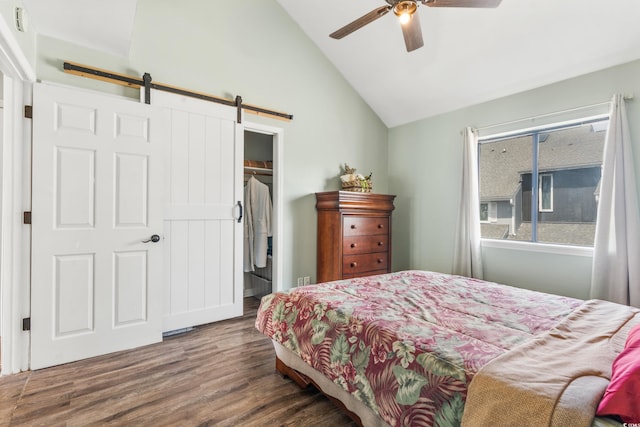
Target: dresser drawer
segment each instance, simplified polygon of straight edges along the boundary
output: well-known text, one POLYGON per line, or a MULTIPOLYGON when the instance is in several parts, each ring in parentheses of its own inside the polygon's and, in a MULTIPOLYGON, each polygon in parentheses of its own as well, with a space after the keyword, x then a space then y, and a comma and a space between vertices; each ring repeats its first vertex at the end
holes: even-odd
POLYGON ((370 217, 348 216, 344 216, 343 225, 344 229, 343 233, 345 237, 350 236, 356 236, 388 234, 389 230, 389 217, 370 217))
POLYGON ((369 253, 371 254, 351 255, 343 256, 343 276, 364 272, 379 270, 386 270, 388 266, 388 253, 369 253))
POLYGON ((343 239, 343 255, 351 255, 375 252, 388 252, 389 235, 382 235, 359 236, 348 236, 343 239))

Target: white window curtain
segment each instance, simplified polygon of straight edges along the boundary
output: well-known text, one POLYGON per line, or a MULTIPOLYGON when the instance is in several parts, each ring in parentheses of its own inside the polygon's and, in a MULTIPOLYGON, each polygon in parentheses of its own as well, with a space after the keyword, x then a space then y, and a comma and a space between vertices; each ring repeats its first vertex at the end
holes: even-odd
POLYGON ((605 142, 603 167, 597 216, 592 274, 591 297, 640 307, 640 215, 639 211, 630 135, 623 95, 615 95, 612 101, 609 125, 605 142))
POLYGON ((468 126, 463 133, 464 137, 461 193, 456 233, 453 266, 452 270, 454 274, 482 279, 483 275, 480 241, 481 234, 480 225, 479 189, 478 184, 478 136, 476 131, 468 126))

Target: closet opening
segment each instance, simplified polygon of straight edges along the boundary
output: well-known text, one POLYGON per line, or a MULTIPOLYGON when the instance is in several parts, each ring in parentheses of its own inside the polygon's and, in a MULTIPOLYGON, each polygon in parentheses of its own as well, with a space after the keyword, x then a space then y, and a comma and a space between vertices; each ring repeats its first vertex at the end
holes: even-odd
POLYGON ((244 134, 244 202, 245 210, 243 275, 244 283, 244 297, 260 298, 279 289, 279 275, 281 262, 279 248, 281 227, 279 225, 281 214, 280 206, 281 194, 281 177, 279 156, 283 130, 259 125, 246 124, 244 134))

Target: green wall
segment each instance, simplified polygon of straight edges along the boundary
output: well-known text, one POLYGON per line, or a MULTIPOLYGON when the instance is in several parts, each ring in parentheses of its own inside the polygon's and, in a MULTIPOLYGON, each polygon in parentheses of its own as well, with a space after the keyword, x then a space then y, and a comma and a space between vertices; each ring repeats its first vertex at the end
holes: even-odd
POLYGON ((36 74, 41 79, 135 97, 136 93, 130 89, 62 73, 62 62, 66 60, 138 76, 148 71, 154 80, 229 98, 241 95, 245 102, 294 114, 294 120, 288 123, 247 114, 245 120, 284 128, 284 246, 284 288, 292 287, 297 277, 309 276, 316 281, 316 229, 315 192, 339 189, 340 166, 345 162, 365 173, 373 172, 376 192, 387 192, 387 128, 319 50, 274 0, 201 1, 197 0, 139 0, 129 58, 113 56, 46 37, 38 37, 36 74))
MULTIPOLYGON (((393 270, 416 268, 447 272, 451 269, 461 171, 461 130, 468 125, 480 127, 609 100, 613 93, 633 93, 640 98, 640 60, 544 87, 415 122, 388 130, 333 66, 274 0, 201 1, 195 0, 139 0, 130 57, 114 56, 50 38, 20 33, 15 34, 28 60, 34 64, 39 79, 135 97, 135 90, 62 73, 62 61, 67 60, 134 75, 151 74, 154 80, 226 97, 242 96, 245 102, 288 112, 295 116, 289 123, 247 115, 247 120, 282 127, 284 131, 284 287, 293 286, 296 277, 310 276, 315 280, 316 248, 316 220, 314 192, 339 189, 340 165, 346 162, 364 173, 373 172, 375 192, 397 194, 393 223, 393 270)), ((588 297, 591 257, 485 248, 483 252, 486 279, 529 288, 584 298, 588 297)), ((635 168, 640 171, 640 99, 627 103, 632 135, 636 135, 635 168)), ((0 14, 10 23, 14 9, 21 1, 0 1, 0 14)))
MULTIPOLYGON (((389 190, 399 197, 393 223, 394 239, 393 270, 412 268, 451 272, 461 180, 462 139, 461 130, 467 126, 482 127, 608 101, 614 93, 635 94, 637 99, 626 102, 632 135, 635 139, 634 153, 635 167, 640 177, 640 66, 640 60, 500 99, 389 129, 389 190)), ((582 255, 551 254, 528 250, 522 251, 493 248, 483 248, 485 279, 527 288, 588 299, 591 276, 591 257, 582 255)))

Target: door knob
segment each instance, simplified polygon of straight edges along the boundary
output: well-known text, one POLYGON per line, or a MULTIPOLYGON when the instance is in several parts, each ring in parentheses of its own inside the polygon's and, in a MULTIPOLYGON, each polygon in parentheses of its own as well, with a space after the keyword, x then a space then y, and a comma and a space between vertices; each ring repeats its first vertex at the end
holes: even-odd
POLYGON ((160 236, 156 234, 154 234, 147 240, 143 240, 142 243, 147 243, 151 242, 155 243, 160 241, 160 236))

